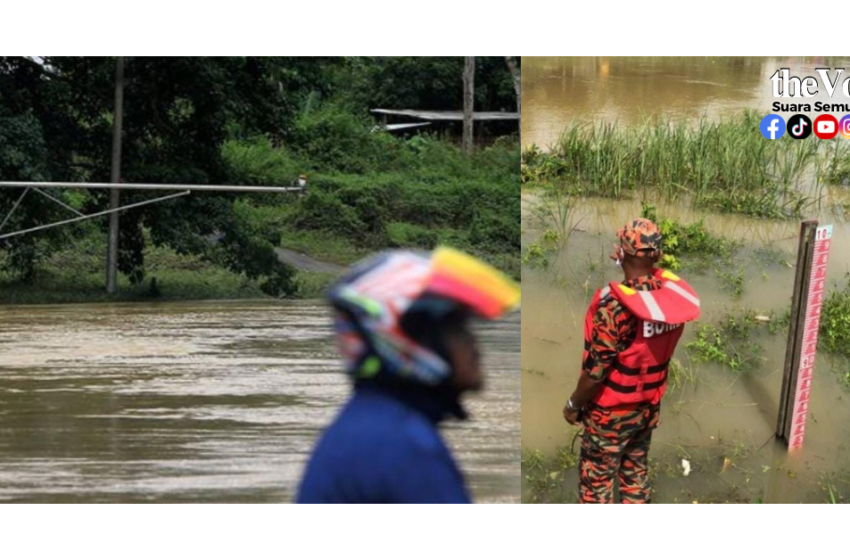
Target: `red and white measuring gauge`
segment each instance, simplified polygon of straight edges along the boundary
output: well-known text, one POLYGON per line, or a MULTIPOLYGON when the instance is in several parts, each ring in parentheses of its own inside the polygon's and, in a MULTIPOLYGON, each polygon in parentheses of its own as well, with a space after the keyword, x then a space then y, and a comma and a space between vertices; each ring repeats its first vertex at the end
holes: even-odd
POLYGON ((810 395, 822 306, 826 284, 826 270, 832 234, 832 225, 817 227, 811 273, 806 303, 802 344, 793 409, 792 420, 789 441, 789 451, 802 447, 809 408, 810 395))

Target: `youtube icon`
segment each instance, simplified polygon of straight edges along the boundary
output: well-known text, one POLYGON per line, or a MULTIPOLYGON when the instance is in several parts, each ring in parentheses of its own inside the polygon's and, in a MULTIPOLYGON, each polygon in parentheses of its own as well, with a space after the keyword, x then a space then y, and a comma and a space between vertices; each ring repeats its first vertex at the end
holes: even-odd
POLYGON ((816 118, 814 122, 814 132, 817 137, 823 139, 833 139, 838 133, 838 122, 836 118, 829 114, 825 114, 816 118))

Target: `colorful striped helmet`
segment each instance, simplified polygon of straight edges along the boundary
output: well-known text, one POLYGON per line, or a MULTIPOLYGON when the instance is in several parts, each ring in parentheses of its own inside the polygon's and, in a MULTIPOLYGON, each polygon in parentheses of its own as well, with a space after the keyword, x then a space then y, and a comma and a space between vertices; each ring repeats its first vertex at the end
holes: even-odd
POLYGON ((517 285, 494 268, 466 254, 450 248, 440 247, 429 254, 401 250, 385 252, 355 265, 351 272, 330 288, 328 298, 335 310, 335 324, 340 350, 346 363, 346 371, 355 379, 373 378, 381 372, 431 386, 438 385, 450 377, 451 367, 437 350, 413 339, 403 328, 403 319, 411 314, 426 314, 436 318, 457 312, 467 312, 491 321, 520 306, 520 291, 517 285))

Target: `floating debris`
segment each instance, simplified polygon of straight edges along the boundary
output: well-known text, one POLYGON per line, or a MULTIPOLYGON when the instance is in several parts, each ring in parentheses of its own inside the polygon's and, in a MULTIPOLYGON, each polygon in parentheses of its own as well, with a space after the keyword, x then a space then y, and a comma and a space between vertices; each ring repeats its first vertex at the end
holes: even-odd
POLYGON ((682 459, 681 463, 683 468, 683 474, 686 478, 687 477, 691 471, 691 467, 690 462, 686 459, 682 459))

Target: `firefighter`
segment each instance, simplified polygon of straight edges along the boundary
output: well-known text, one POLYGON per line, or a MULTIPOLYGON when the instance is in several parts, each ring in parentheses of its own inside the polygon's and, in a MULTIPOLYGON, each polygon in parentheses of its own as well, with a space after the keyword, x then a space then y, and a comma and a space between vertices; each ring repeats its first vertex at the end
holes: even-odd
POLYGON ((614 501, 614 480, 619 482, 619 500, 624 503, 647 503, 650 498, 647 457, 653 431, 659 423, 661 399, 666 389, 669 363, 684 329, 684 323, 697 319, 700 313, 700 299, 687 282, 672 273, 656 267, 662 255, 661 247, 662 235, 655 224, 645 219, 635 219, 617 232, 618 241, 611 256, 623 269, 624 281, 611 283, 594 294, 585 318, 583 360, 579 379, 562 412, 567 423, 584 426, 579 467, 579 498, 582 503, 609 503, 614 501))

